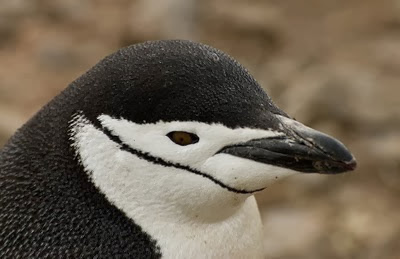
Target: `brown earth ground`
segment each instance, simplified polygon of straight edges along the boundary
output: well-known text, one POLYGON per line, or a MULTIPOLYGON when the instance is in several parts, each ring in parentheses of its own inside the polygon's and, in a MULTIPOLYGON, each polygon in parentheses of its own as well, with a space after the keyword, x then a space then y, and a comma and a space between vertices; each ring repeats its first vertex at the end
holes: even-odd
POLYGON ((184 38, 203 42, 224 50, 245 65, 265 88, 279 106, 301 122, 339 138, 352 150, 359 162, 359 167, 355 172, 336 176, 302 175, 289 178, 273 185, 257 196, 265 227, 265 253, 267 258, 312 259, 317 258, 400 259, 400 7, 400 0, 297 0, 249 0, 163 0, 113 0, 0 0, 0 147, 17 128, 70 82, 106 55, 121 47, 149 39, 184 38))

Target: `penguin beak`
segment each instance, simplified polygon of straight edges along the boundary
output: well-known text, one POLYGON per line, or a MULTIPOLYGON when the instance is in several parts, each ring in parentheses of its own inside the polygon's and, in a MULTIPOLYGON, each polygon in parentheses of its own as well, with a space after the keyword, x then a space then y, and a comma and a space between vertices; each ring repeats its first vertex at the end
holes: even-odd
POLYGON ((225 147, 217 153, 228 154, 262 163, 269 164, 290 169, 301 172, 308 173, 336 174, 354 170, 357 164, 355 159, 348 149, 340 142, 332 137, 308 127, 296 121, 283 116, 277 115, 280 131, 286 134, 278 137, 251 140, 247 142, 225 147))

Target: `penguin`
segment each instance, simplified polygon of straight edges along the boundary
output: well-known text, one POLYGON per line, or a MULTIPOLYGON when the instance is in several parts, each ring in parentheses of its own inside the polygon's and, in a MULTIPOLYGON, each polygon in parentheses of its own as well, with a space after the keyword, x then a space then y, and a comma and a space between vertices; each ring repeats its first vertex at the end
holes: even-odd
POLYGON ((247 70, 231 57, 212 47, 190 41, 176 40, 161 40, 142 43, 123 48, 105 58, 73 82, 20 128, 8 141, 0 153, 0 258, 262 258, 264 253, 262 225, 254 194, 266 188, 279 179, 297 173, 337 174, 356 169, 356 160, 347 148, 336 139, 306 126, 295 120, 277 107, 247 70))

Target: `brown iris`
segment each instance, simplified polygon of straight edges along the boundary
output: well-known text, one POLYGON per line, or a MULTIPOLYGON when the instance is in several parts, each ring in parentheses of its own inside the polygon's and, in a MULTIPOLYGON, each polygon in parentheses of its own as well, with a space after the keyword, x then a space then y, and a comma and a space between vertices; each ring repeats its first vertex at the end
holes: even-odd
POLYGON ((196 135, 195 134, 181 131, 174 131, 167 134, 167 136, 175 143, 179 145, 184 146, 196 143, 199 141, 199 137, 196 135))

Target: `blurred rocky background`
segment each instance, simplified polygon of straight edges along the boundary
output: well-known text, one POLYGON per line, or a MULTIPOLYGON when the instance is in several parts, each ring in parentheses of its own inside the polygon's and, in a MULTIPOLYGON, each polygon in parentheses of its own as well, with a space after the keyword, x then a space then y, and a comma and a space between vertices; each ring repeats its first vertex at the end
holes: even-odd
POLYGON ((396 259, 400 257, 400 0, 247 0, 112 0, 0 0, 0 146, 4 144, 8 137, 43 105, 72 81, 106 55, 121 47, 146 40, 174 38, 192 39, 220 48, 234 57, 247 67, 280 107, 301 122, 339 138, 352 150, 359 162, 359 167, 355 172, 338 176, 304 175, 292 177, 270 187, 258 196, 265 229, 265 254, 267 258, 312 259, 316 258, 396 259))

